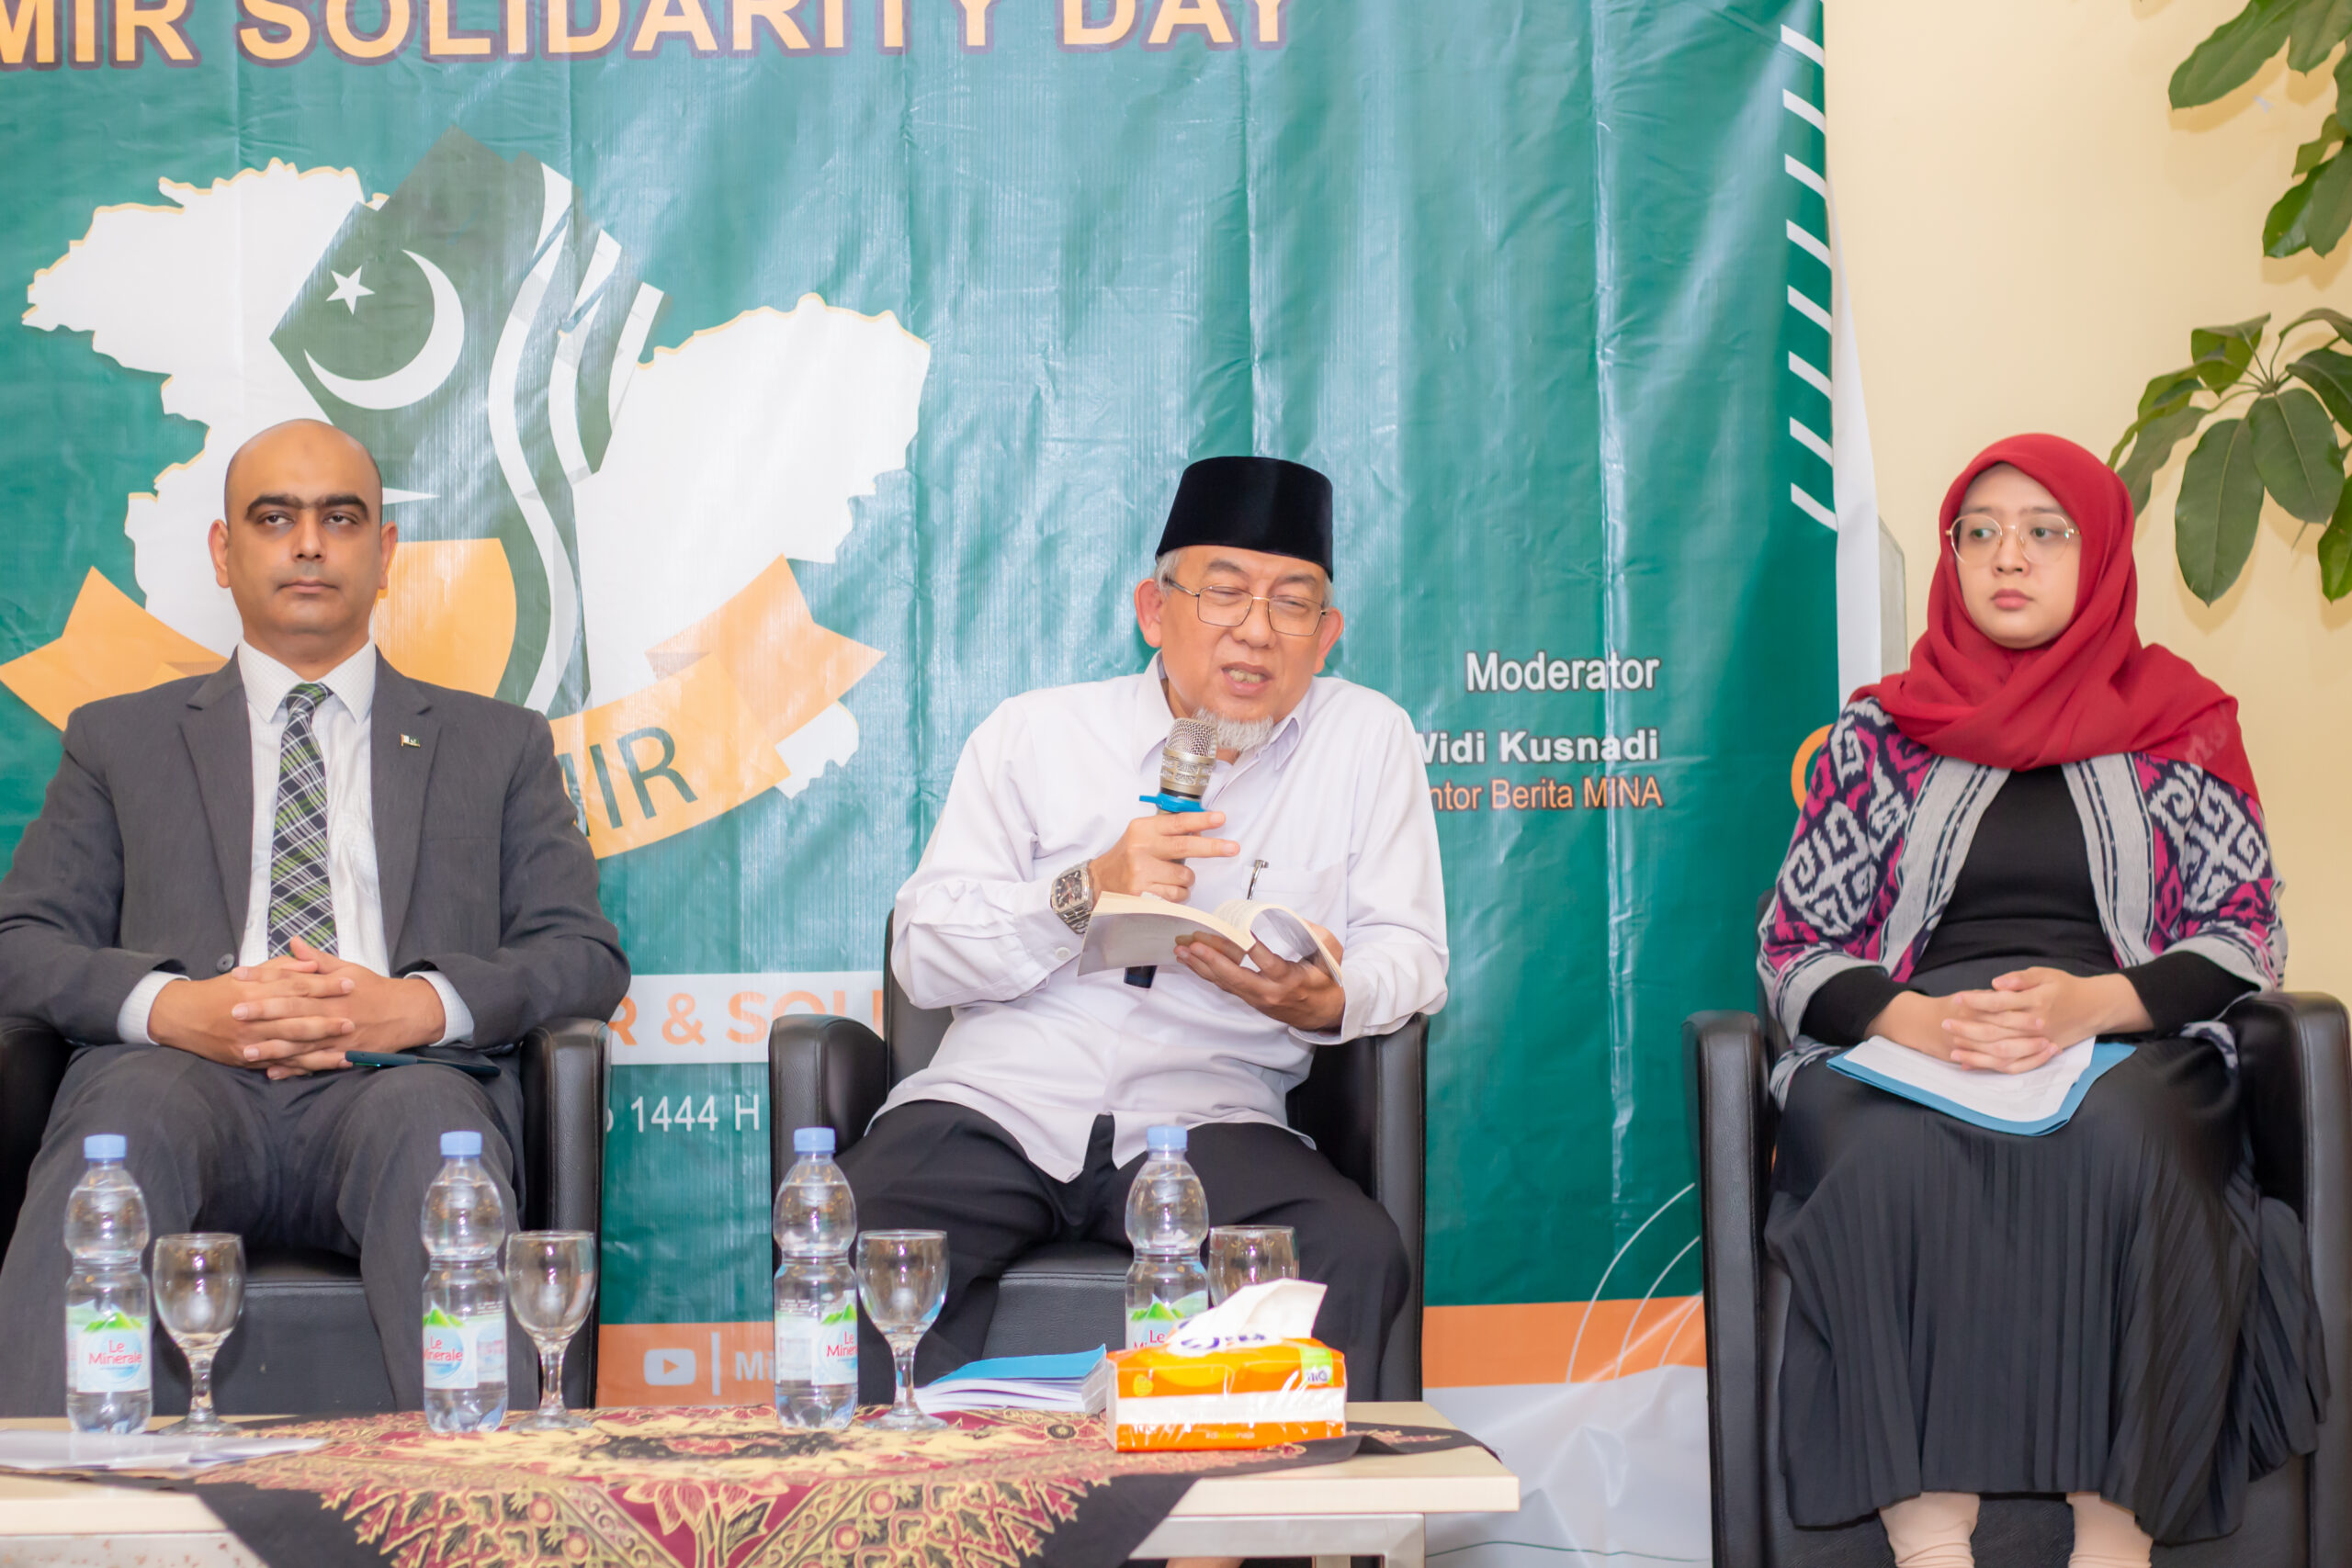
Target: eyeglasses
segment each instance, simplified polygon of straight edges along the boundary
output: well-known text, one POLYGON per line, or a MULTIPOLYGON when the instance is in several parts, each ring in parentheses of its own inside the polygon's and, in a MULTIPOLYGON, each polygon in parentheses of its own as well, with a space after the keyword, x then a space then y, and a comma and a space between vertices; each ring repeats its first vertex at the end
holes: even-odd
POLYGON ((1286 595, 1255 596, 1238 587, 1212 586, 1195 591, 1170 579, 1162 585, 1193 596, 1202 623, 1221 627, 1238 627, 1248 621, 1253 604, 1265 603, 1271 626, 1279 634, 1295 637, 1311 636, 1329 608, 1313 600, 1286 595))
POLYGON ((2039 520, 2018 525, 2005 525, 1981 514, 1957 518, 1948 534, 1955 558, 1963 564, 1973 566, 1987 564, 1998 554, 2004 537, 2018 537, 2023 558, 2030 565, 2044 566, 2055 564, 2074 550, 2080 536, 2077 529, 2065 520, 2039 520))

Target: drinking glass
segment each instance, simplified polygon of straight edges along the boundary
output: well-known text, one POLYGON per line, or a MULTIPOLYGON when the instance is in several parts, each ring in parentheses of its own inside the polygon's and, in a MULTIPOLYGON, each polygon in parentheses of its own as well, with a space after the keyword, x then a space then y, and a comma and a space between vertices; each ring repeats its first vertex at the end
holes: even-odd
POLYGON ((164 1235, 155 1242, 152 1267, 153 1298, 158 1316, 190 1365, 191 1393, 187 1416, 163 1430, 175 1435, 223 1435, 235 1429, 214 1412, 210 1379, 215 1357, 240 1317, 244 1280, 244 1259, 240 1236, 227 1233, 187 1233, 164 1235))
POLYGON ((1293 1227, 1283 1226, 1219 1226, 1211 1228, 1208 1238, 1208 1273, 1212 1304, 1220 1304, 1244 1287, 1273 1280, 1299 1278, 1293 1227))
POLYGON ((943 1427, 948 1424, 920 1410, 913 1397, 913 1365, 917 1347, 941 1311, 948 1277, 945 1232, 932 1230, 868 1231, 858 1237, 858 1284, 866 1314, 892 1347, 897 1390, 891 1409, 870 1423, 879 1429, 919 1431, 943 1427))
POLYGON ((513 1429, 520 1431, 568 1431, 587 1428, 592 1423, 565 1407, 561 1381, 563 1360, 568 1345, 586 1320, 596 1286, 597 1251, 595 1233, 582 1231, 522 1231, 510 1235, 505 1244, 504 1262, 511 1310, 537 1346, 540 1362, 541 1398, 537 1411, 517 1422, 513 1429))

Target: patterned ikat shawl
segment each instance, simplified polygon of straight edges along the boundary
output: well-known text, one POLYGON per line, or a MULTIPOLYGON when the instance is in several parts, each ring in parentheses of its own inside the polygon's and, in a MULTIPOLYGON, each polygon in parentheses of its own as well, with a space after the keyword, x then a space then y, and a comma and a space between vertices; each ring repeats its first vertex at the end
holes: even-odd
MULTIPOLYGON (((1864 697, 1843 709, 1813 768, 1806 798, 1759 933, 1758 968, 1770 1009, 1795 1047, 1773 1065, 1771 1089, 1782 1100, 1796 1067, 1834 1049, 1800 1032, 1810 1000, 1832 976, 1857 966, 1882 965, 1898 982, 1911 976, 1949 900, 1984 812, 2008 772, 1936 754, 1901 732, 1874 700, 1864 697)), ((2064 763, 2064 773, 2085 831, 2100 919, 2120 967, 2174 950, 2193 952, 2260 987, 2277 987, 2284 971, 2287 938, 2276 907, 2278 888, 2257 803, 2236 787, 2188 762, 2132 752, 2064 763)), ((2209 1021, 2184 1032, 2214 1040, 2234 1065, 2234 1043, 2223 1025, 2209 1021)))

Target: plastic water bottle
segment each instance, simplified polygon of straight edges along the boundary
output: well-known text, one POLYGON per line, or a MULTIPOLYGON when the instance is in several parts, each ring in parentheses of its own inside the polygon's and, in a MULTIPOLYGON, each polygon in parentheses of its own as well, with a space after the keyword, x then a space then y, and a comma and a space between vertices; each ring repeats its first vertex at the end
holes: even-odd
POLYGON ((143 1431, 153 1411, 151 1292, 140 1260, 150 1235, 147 1211, 141 1189, 123 1166, 128 1145, 122 1134, 92 1134, 84 1139, 87 1168, 68 1197, 63 1241, 74 1260, 65 1292, 67 1416, 74 1431, 128 1433, 143 1431))
POLYGON ((1182 1127, 1153 1126, 1147 1133, 1148 1156, 1128 1191, 1125 1224, 1134 1257, 1127 1277, 1125 1345, 1129 1348, 1163 1342, 1183 1320, 1208 1307, 1207 1279, 1200 1259, 1200 1248, 1210 1229, 1204 1191, 1185 1157, 1187 1133, 1182 1127))
POLYGON ((829 1127, 799 1128, 793 1134, 796 1162, 778 1187, 773 1215, 773 1234, 783 1258, 774 1280, 774 1348, 775 1404, 779 1422, 787 1428, 841 1428, 848 1427, 855 1406, 857 1383, 857 1299, 855 1276, 847 1257, 857 1229, 852 1189, 832 1158, 836 1136, 829 1127))
POLYGON ((429 1259, 423 1290, 423 1398, 428 1425, 435 1433, 460 1434, 496 1429, 507 1407, 507 1313, 500 1254, 509 1226, 503 1196, 480 1158, 483 1142, 479 1132, 458 1131, 443 1134, 439 1144, 445 1164, 429 1187, 423 1206, 420 1229, 429 1259))

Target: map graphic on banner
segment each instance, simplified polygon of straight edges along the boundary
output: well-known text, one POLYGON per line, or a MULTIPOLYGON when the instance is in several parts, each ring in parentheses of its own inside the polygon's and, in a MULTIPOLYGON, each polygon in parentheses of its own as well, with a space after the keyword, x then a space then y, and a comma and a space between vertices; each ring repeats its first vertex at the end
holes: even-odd
POLYGON ((168 468, 125 509, 145 610, 94 570, 58 640, 0 668, 0 681, 56 726, 80 703, 215 667, 238 638, 235 609, 205 553, 229 458, 247 437, 287 418, 329 419, 381 455, 387 515, 403 536, 377 632, 388 658, 416 677, 527 705, 555 718, 557 750, 591 845, 604 857, 682 831, 774 788, 788 795, 857 750, 857 723, 838 700, 881 656, 815 624, 788 562, 832 560, 851 529, 850 500, 905 460, 930 353, 888 315, 867 319, 808 296, 789 313, 758 308, 639 367, 663 301, 562 175, 527 156, 507 161, 452 129, 388 197, 366 198, 353 172, 271 165, 197 188, 159 182, 172 206, 111 209, 28 288, 28 326, 92 333, 95 348, 130 368, 163 372, 165 408, 207 427, 198 459, 168 468))

